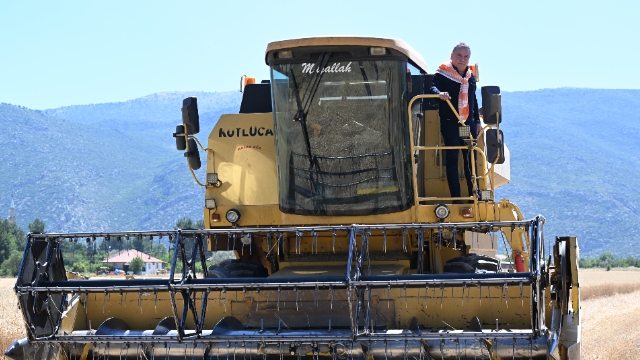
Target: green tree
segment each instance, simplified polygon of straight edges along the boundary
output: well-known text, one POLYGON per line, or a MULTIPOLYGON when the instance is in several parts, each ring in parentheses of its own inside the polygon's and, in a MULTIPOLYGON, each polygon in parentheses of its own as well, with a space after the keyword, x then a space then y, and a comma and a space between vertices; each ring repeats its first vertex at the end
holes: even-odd
POLYGON ((181 218, 179 219, 178 219, 175 226, 174 227, 175 230, 180 229, 187 230, 191 230, 204 229, 204 221, 205 220, 201 219, 196 222, 195 222, 190 218, 181 218))
POLYGON ((85 273, 89 272, 89 262, 85 260, 81 260, 79 261, 75 261, 70 267, 66 265, 66 269, 69 271, 81 273, 85 273))
POLYGON ((26 241, 24 231, 15 224, 10 222, 6 219, 2 219, 0 222, 0 264, 4 263, 12 254, 15 251, 22 252, 26 241))
POLYGON ((129 269, 135 274, 139 273, 144 267, 144 263, 142 259, 143 258, 137 257, 133 258, 130 263, 129 269))
POLYGON ((579 264, 580 268, 591 268, 595 266, 595 262, 594 258, 580 258, 579 260, 579 264))
POLYGON ((599 256, 598 261, 598 267, 602 267, 604 268, 609 267, 609 268, 613 265, 614 265, 615 260, 616 260, 613 254, 609 253, 604 253, 599 256))
POLYGON ((33 222, 28 225, 29 232, 34 233, 44 233, 45 231, 45 223, 37 217, 33 222))
POLYGON ((14 250, 11 254, 0 266, 2 275, 7 276, 17 276, 22 259, 23 252, 18 251, 14 250))

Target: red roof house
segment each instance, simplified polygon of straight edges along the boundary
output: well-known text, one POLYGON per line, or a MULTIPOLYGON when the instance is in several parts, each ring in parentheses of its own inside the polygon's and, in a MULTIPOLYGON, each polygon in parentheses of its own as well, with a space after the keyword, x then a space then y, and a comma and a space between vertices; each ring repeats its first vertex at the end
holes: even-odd
POLYGON ((129 250, 123 250, 113 255, 111 255, 102 262, 108 266, 112 266, 113 268, 122 269, 129 266, 131 261, 136 257, 140 257, 144 263, 144 267, 141 274, 147 275, 151 275, 155 274, 162 269, 165 262, 140 251, 133 249, 129 250))

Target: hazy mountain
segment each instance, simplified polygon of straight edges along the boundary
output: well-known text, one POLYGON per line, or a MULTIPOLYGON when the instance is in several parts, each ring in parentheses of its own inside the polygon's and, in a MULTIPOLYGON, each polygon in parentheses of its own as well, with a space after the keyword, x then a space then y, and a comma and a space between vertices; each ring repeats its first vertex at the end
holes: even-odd
POLYGON ((181 109, 183 99, 190 96, 197 96, 202 131, 212 128, 221 114, 238 112, 242 94, 237 91, 211 93, 203 92, 162 92, 124 102, 70 106, 42 111, 46 114, 78 123, 114 129, 122 133, 128 133, 147 138, 154 138, 158 145, 173 148, 173 141, 166 141, 175 130, 175 125, 181 122, 181 109))
POLYGON ((131 100, 125 102, 96 104, 63 107, 44 111, 46 114, 84 124, 99 124, 111 126, 111 122, 121 122, 125 120, 136 120, 127 125, 136 126, 140 123, 154 123, 173 122, 180 119, 181 114, 180 109, 184 98, 194 96, 198 98, 198 107, 201 114, 205 114, 214 111, 228 110, 237 111, 242 94, 237 91, 211 93, 205 92, 162 92, 131 100))
POLYGON ((638 181, 640 175, 640 90, 607 90, 562 88, 503 94, 504 125, 505 140, 511 151, 511 166, 512 182, 497 192, 497 196, 508 198, 520 206, 525 216, 532 217, 539 213, 545 216, 547 241, 552 241, 555 235, 578 235, 584 255, 607 251, 622 256, 640 256, 640 249, 635 245, 640 239, 640 193, 638 181))
POLYGON ((126 102, 75 106, 39 111, 7 104, 0 104, 0 120, 8 129, 0 134, 0 171, 7 175, 0 185, 0 207, 7 209, 13 192, 20 227, 26 228, 27 224, 38 216, 46 222, 48 231, 69 231, 171 228, 179 217, 203 218, 201 209, 203 190, 194 184, 181 152, 175 150, 175 141, 172 136, 176 124, 181 122, 180 108, 184 97, 197 95, 200 109, 202 129, 211 129, 221 113, 233 113, 238 111, 241 94, 237 92, 213 93, 184 93, 174 92, 155 94, 126 102))
MULTIPOLYGON (((7 104, 0 104, 0 118, 5 129, 0 134, 0 171, 5 175, 0 185, 0 210, 7 213, 13 191, 19 225, 24 228, 36 217, 43 218, 49 231, 160 229, 171 228, 179 217, 202 218, 203 190, 193 182, 182 153, 175 150, 172 134, 180 120, 180 108, 184 97, 197 95, 201 118, 201 140, 222 113, 237 113, 241 96, 238 92, 210 93, 167 92, 155 94, 125 102, 74 106, 38 111, 7 104)), ((620 256, 640 256, 640 250, 634 245, 640 238, 640 192, 636 183, 640 173, 640 90, 551 89, 551 90, 503 93, 504 122, 500 125, 510 150, 512 182, 497 191, 497 199, 504 197, 519 205, 528 218, 542 213, 546 218, 546 240, 550 243, 555 235, 575 235, 579 237, 583 256, 609 251, 620 256)))

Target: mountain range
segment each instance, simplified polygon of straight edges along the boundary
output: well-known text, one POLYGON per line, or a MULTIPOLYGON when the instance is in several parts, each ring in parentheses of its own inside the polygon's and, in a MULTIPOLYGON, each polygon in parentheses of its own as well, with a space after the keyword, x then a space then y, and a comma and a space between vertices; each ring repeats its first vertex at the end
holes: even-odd
MULTIPOLYGON (((124 102, 70 106, 45 110, 33 110, 5 103, 0 104, 0 123, 5 124, 0 136, 0 172, 4 175, 0 185, 0 210, 7 213, 13 196, 18 223, 24 230, 36 217, 45 220, 47 231, 99 231, 164 229, 171 228, 180 217, 202 218, 203 189, 193 182, 182 153, 175 149, 172 133, 179 122, 182 99, 188 96, 197 96, 202 130, 199 138, 204 139, 221 114, 238 112, 241 96, 237 91, 224 92, 163 92, 124 102)), ((578 235, 583 256, 610 252, 619 256, 640 256, 640 250, 636 245, 640 239, 640 192, 636 186, 640 173, 640 90, 606 90, 563 88, 503 93, 503 122, 500 126, 511 154, 511 182, 497 190, 496 199, 507 198, 519 205, 527 218, 542 214, 547 219, 545 230, 547 242, 551 242, 556 235, 578 235)), ((204 175, 202 168, 198 173, 201 179, 204 175)))
POLYGON ((506 197, 519 205, 526 217, 532 217, 539 213, 546 217, 545 233, 547 242, 552 242, 557 235, 577 235, 581 246, 582 255, 592 255, 610 252, 619 256, 640 256, 638 245, 640 238, 640 193, 638 186, 640 174, 640 90, 608 90, 563 88, 503 94, 504 130, 505 141, 511 151, 511 183, 496 191, 497 197, 506 197))
POLYGON ((180 217, 202 218, 203 190, 194 184, 181 152, 176 151, 172 134, 180 121, 180 109, 183 97, 198 96, 202 127, 211 129, 221 114, 237 112, 242 95, 237 92, 211 93, 171 93, 160 93, 121 103, 72 106, 42 111, 6 104, 0 104, 0 122, 7 125, 7 131, 0 133, 0 170, 6 177, 0 184, 0 204, 9 204, 13 195, 19 225, 23 228, 36 217, 45 221, 47 231, 98 231, 158 229, 171 228, 180 217))

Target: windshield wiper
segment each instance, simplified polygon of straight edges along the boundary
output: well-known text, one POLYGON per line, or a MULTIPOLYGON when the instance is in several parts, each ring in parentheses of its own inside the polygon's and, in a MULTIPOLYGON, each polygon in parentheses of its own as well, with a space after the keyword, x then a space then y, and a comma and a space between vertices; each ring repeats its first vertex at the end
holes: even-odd
POLYGON ((318 71, 314 73, 305 90, 305 98, 301 99, 297 81, 292 66, 290 72, 293 83, 297 110, 293 120, 301 123, 305 145, 309 161, 309 169, 312 169, 317 164, 314 159, 311 149, 308 131, 306 124, 306 117, 315 94, 319 86, 322 75, 322 69, 324 69, 330 57, 330 53, 327 52, 320 55, 315 65, 314 69, 318 71))
MULTIPOLYGON (((362 61, 359 61, 358 63, 364 83, 367 94, 370 99, 372 95, 371 87, 362 61)), ((377 67, 376 70, 377 72, 377 67)))

